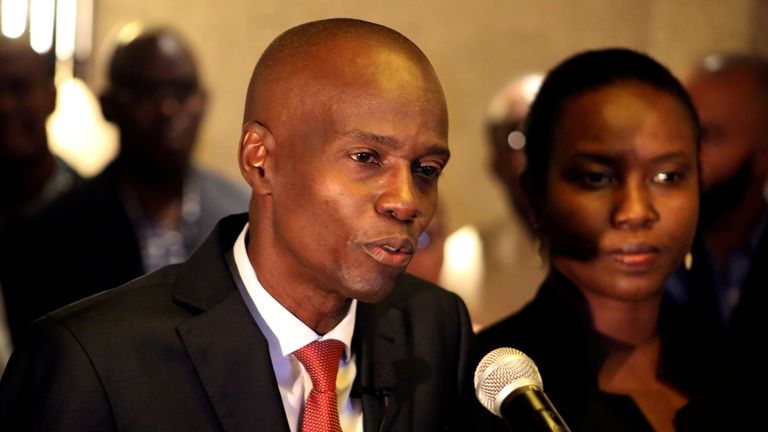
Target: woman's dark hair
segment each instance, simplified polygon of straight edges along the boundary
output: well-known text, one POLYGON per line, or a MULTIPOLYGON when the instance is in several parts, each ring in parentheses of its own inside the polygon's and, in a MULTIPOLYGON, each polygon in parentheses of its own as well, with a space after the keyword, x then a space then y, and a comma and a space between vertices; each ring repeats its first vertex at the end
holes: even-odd
POLYGON ((688 94, 680 82, 662 65, 647 55, 627 49, 613 48, 582 52, 565 60, 548 73, 529 111, 525 124, 527 167, 526 180, 532 193, 539 197, 545 186, 554 131, 559 122, 565 103, 577 95, 613 84, 625 82, 636 82, 645 84, 668 94, 678 100, 688 113, 696 140, 697 150, 700 136, 700 123, 694 107, 688 94))

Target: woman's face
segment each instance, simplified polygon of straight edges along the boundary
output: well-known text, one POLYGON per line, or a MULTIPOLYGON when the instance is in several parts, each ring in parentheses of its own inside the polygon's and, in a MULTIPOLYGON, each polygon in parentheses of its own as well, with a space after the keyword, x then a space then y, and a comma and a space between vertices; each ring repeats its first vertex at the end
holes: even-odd
POLYGON ((625 301, 638 301, 661 295, 663 281, 680 265, 692 242, 698 214, 699 198, 696 143, 692 124, 682 104, 671 95, 644 84, 624 81, 580 94, 565 103, 563 112, 556 126, 544 197, 540 197, 542 220, 552 265, 584 292, 587 297, 596 296, 625 301))

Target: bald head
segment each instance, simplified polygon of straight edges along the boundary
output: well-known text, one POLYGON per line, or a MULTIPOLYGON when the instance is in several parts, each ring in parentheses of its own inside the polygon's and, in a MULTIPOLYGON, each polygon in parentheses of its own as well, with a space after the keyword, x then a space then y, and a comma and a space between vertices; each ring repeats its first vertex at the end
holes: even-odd
MULTIPOLYGON (((702 128, 701 154, 702 180, 705 191, 712 195, 716 194, 731 199, 754 199, 745 191, 753 191, 758 202, 768 171, 768 125, 765 120, 768 116, 768 59, 742 54, 714 54, 706 57, 698 63, 686 82, 686 86, 701 120, 702 128)), ((718 208, 731 207, 720 202, 718 208)))
POLYGON ((716 76, 734 73, 742 73, 748 75, 758 83, 764 93, 763 96, 768 96, 768 59, 760 56, 735 53, 714 53, 706 56, 695 66, 693 76, 716 76))
POLYGON ((109 85, 100 100, 105 118, 118 126, 120 137, 120 153, 118 159, 122 166, 141 176, 157 181, 177 181, 184 176, 190 163, 206 101, 205 95, 200 86, 197 66, 191 51, 180 35, 168 28, 145 28, 132 23, 120 30, 108 71, 109 85))
POLYGON ((535 97, 543 79, 543 75, 538 73, 533 73, 520 77, 516 77, 511 80, 500 90, 494 95, 489 104, 487 115, 487 121, 489 125, 514 124, 519 125, 525 117, 532 102, 535 97))
POLYGON ((197 67, 191 51, 181 36, 172 30, 165 28, 147 28, 138 30, 138 33, 127 36, 119 40, 113 54, 109 67, 108 77, 111 84, 130 84, 138 81, 150 79, 161 70, 183 70, 186 79, 193 81, 197 84, 198 76, 197 67))
POLYGON ((247 95, 239 153, 241 173, 253 190, 249 211, 250 231, 249 255, 266 290, 321 335, 337 322, 337 311, 346 311, 350 297, 375 302, 385 297, 410 260, 417 241, 436 209, 438 179, 449 158, 446 102, 434 70, 422 52, 401 34, 379 25, 351 19, 334 19, 303 24, 282 34, 266 49, 254 70, 247 95), (308 304, 324 304, 327 310, 306 308, 308 304))
POLYGON ((486 119, 486 128, 488 141, 491 145, 489 164, 492 171, 501 184, 505 187, 511 208, 527 221, 530 213, 528 209, 520 182, 520 174, 525 169, 526 157, 522 150, 525 144, 525 140, 521 132, 523 122, 543 80, 543 74, 534 73, 512 79, 500 90, 492 98, 488 108, 486 119))
POLYGON ((374 23, 352 19, 330 19, 303 24, 288 30, 276 38, 264 52, 255 68, 250 83, 244 113, 244 122, 256 119, 266 122, 269 117, 281 114, 272 112, 271 108, 289 101, 299 103, 320 96, 312 90, 342 86, 353 88, 369 85, 377 85, 393 91, 406 86, 418 86, 429 93, 431 97, 430 103, 446 104, 439 81, 427 57, 413 42, 394 30, 374 23))

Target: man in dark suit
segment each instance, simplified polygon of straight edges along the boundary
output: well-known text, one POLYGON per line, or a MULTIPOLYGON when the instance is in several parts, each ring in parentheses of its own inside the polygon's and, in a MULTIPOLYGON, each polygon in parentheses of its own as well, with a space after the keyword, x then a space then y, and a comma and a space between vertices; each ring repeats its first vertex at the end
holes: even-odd
POLYGON ((709 308, 713 320, 724 329, 739 323, 744 312, 757 305, 764 307, 768 273, 765 266, 768 249, 768 124, 768 59, 757 56, 738 54, 711 54, 701 62, 687 81, 687 87, 701 119, 703 134, 701 145, 701 157, 703 194, 699 225, 699 240, 695 245, 688 291, 694 301, 699 300, 709 308))
POLYGON ((752 427, 754 413, 768 403, 766 390, 768 383, 761 343, 768 321, 765 310, 768 302, 768 148, 768 59, 753 54, 717 53, 706 56, 696 65, 685 84, 702 123, 702 134, 700 158, 703 191, 697 236, 687 270, 680 270, 668 282, 669 291, 691 307, 699 332, 709 337, 712 350, 721 354, 712 358, 710 383, 728 382, 728 391, 717 385, 707 386, 691 398, 689 417, 693 418, 691 430, 745 430, 752 427))
POLYGON ((118 127, 120 138, 120 150, 115 159, 100 173, 63 196, 12 236, 0 251, 0 277, 7 293, 8 319, 13 338, 17 340, 32 321, 43 314, 103 290, 120 285, 164 265, 180 262, 199 246, 221 217, 247 210, 249 190, 241 184, 236 185, 193 164, 192 157, 205 107, 206 98, 192 51, 177 32, 161 27, 139 27, 134 23, 127 26, 131 37, 119 36, 109 65, 108 84, 100 98, 104 116, 118 127), (46 271, 36 271, 39 260, 46 262, 46 271), (67 253, 61 254, 61 245, 67 245, 67 253))
POLYGON ((186 262, 165 268, 130 283, 51 313, 34 323, 26 339, 16 348, 0 386, 0 430, 238 430, 299 431, 313 380, 295 354, 307 345, 331 339, 343 343, 336 382, 339 430, 352 431, 398 430, 429 431, 456 429, 469 387, 467 357, 471 329, 465 306, 457 296, 404 273, 420 234, 436 209, 438 176, 448 160, 446 103, 439 81, 424 54, 408 39, 387 27, 347 18, 306 23, 282 34, 267 48, 255 68, 248 91, 239 154, 240 171, 252 190, 249 214, 224 218, 201 248, 186 262))

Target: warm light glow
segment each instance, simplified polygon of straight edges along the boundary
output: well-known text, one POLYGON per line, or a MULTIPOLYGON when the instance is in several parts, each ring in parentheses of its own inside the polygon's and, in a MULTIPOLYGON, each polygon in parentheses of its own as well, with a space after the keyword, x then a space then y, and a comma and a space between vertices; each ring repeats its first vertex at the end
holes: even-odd
POLYGON ((2 5, 0 11, 2 18, 1 26, 3 35, 9 38, 18 38, 23 34, 26 28, 28 7, 27 0, 2 0, 2 5))
POLYGON ((77 6, 75 46, 75 50, 74 54, 76 59, 80 61, 85 60, 90 56, 92 49, 93 0, 79 0, 77 6))
POLYGON ((74 167, 77 171, 86 176, 91 176, 99 172, 116 155, 118 137, 116 129, 103 119, 98 101, 83 81, 71 77, 58 86, 58 100, 56 110, 49 119, 48 128, 51 148, 53 152, 59 155, 74 167))
POLYGON ((471 226, 465 226, 454 232, 446 242, 445 247, 445 265, 457 272, 464 274, 474 271, 473 266, 477 265, 477 257, 481 254, 480 250, 481 244, 479 234, 475 228, 471 226))
POLYGON ((55 50, 57 59, 62 60, 68 60, 72 58, 74 52, 76 28, 77 8, 77 0, 57 0, 56 23, 56 46, 55 50))
POLYGON ((535 98, 542 83, 544 78, 543 74, 535 73, 531 74, 523 78, 523 91, 525 96, 527 100, 531 101, 535 98))
POLYGON ((116 45, 124 45, 128 43, 134 39, 145 30, 145 26, 142 22, 138 21, 133 21, 126 24, 120 28, 115 38, 116 42, 116 45))
POLYGON ((450 234, 446 239, 444 246, 444 260, 440 276, 440 285, 456 293, 463 298, 467 305, 476 305, 479 301, 481 282, 484 276, 482 243, 479 232, 474 226, 467 225, 450 234))
POLYGON ((55 0, 31 0, 30 9, 30 45, 35 51, 41 54, 47 52, 51 49, 53 41, 53 32, 55 12, 55 0))

